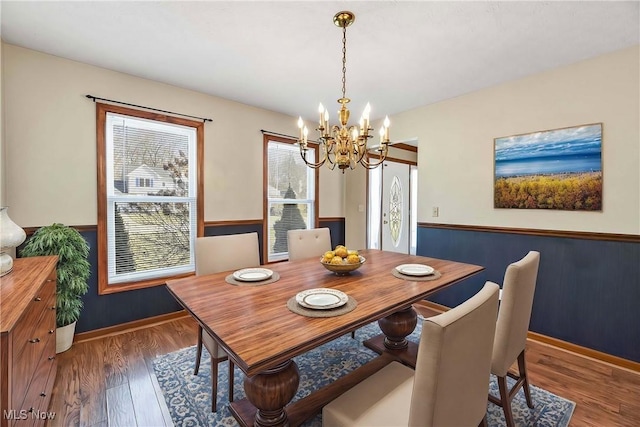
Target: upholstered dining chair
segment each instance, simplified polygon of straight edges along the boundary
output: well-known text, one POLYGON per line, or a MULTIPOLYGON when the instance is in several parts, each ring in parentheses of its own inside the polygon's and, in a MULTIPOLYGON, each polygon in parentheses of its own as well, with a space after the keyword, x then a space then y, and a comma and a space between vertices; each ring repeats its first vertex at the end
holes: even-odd
POLYGON ((539 252, 529 251, 527 255, 520 260, 509 265, 506 270, 501 294, 492 359, 491 372, 497 377, 499 392, 499 397, 489 394, 489 400, 503 408, 507 427, 514 427, 514 421, 511 406, 511 400, 522 386, 528 407, 533 408, 526 369, 525 358, 525 350, 527 334, 529 326, 540 258, 539 252), (509 390, 506 379, 507 375, 517 381, 509 390), (517 360, 518 374, 514 374, 509 369, 517 360))
MULTIPOLYGON (((195 263, 196 275, 206 275, 228 270, 259 266, 260 263, 258 236, 256 232, 240 234, 203 237, 196 238, 195 249, 195 263)), ((198 374, 201 358, 203 344, 211 356, 212 412, 217 412, 218 363, 228 359, 228 355, 221 349, 216 340, 199 325, 196 361, 194 375, 198 374)), ((229 402, 233 400, 234 365, 229 359, 229 402)))
MULTIPOLYGON (((288 230, 287 237, 289 260, 303 259, 313 257, 320 257, 326 252, 332 250, 331 237, 329 228, 317 228, 313 229, 306 229, 288 230)), ((355 338, 355 333, 353 330, 350 337, 355 338)))
POLYGON ((313 257, 315 256, 320 257, 326 252, 332 250, 331 238, 329 228, 316 228, 314 229, 308 229, 288 230, 287 237, 289 260, 295 260, 313 257))
POLYGON ((458 306, 444 313, 424 320, 418 350, 415 370, 394 361, 343 394, 324 407, 322 413, 322 426, 459 426, 486 425, 487 389, 489 383, 491 359, 498 306, 498 285, 487 282, 479 292, 458 306))

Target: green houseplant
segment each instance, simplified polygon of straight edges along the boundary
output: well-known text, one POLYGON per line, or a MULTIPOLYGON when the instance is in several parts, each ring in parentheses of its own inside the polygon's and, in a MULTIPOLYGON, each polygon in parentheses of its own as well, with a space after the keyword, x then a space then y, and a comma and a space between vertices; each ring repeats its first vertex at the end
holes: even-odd
POLYGON ((75 330, 75 325, 80 315, 83 304, 81 297, 88 292, 88 280, 90 273, 90 265, 88 261, 89 245, 76 229, 58 223, 40 228, 30 237, 20 253, 23 257, 58 255, 57 272, 56 305, 56 327, 57 352, 61 352, 70 348, 75 330))

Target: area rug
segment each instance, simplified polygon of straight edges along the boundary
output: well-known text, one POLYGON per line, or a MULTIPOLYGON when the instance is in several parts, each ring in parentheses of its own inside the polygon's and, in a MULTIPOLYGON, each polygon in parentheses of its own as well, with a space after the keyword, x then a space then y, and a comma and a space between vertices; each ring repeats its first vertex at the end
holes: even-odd
MULTIPOLYGON (((210 412, 211 404, 210 360, 208 353, 203 348, 203 357, 198 375, 194 377, 193 372, 196 350, 194 346, 155 358, 153 365, 155 373, 174 423, 177 427, 218 426, 238 426, 228 408, 228 392, 227 361, 219 364, 218 394, 218 413, 210 412)), ((298 391, 293 400, 298 400, 351 371, 377 356, 377 354, 365 347, 361 342, 381 333, 376 322, 356 331, 356 340, 348 334, 294 359, 300 370, 300 382, 298 391)), ((522 390, 514 397, 512 404, 516 426, 567 427, 576 404, 532 385, 531 392, 535 409, 528 409, 522 390)), ((506 426, 502 409, 488 402, 487 411, 488 426, 506 426)), ((238 400, 245 397, 243 389, 243 373, 236 367, 234 378, 234 398, 238 400)), ((304 427, 320 427, 322 423, 321 414, 305 423, 304 427)), ((497 380, 492 376, 488 388, 493 394, 498 395, 497 380)), ((421 329, 420 323, 409 339, 418 342, 421 329)))

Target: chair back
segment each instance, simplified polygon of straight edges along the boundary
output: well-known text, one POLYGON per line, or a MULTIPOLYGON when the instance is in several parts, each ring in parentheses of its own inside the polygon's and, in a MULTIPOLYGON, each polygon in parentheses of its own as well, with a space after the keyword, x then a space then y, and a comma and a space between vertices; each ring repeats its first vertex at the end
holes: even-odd
POLYGON ((502 293, 497 323, 492 362, 492 374, 504 377, 510 367, 525 348, 538 272, 540 253, 535 251, 530 251, 524 258, 509 265, 506 270, 502 289, 502 293))
POLYGON ((311 229, 288 230, 287 235, 289 260, 293 260, 309 258, 315 256, 320 257, 326 252, 332 250, 330 232, 329 228, 317 228, 311 229))
POLYGON ((486 414, 488 385, 490 376, 491 356, 495 332, 499 286, 488 281, 477 294, 458 306, 444 313, 424 320, 418 350, 409 417, 409 426, 477 426, 486 414))
POLYGON ((257 233, 253 233, 200 237, 197 238, 195 244, 195 263, 196 275, 203 275, 216 273, 228 270, 252 267, 256 267, 260 265, 260 259, 258 237, 257 233))

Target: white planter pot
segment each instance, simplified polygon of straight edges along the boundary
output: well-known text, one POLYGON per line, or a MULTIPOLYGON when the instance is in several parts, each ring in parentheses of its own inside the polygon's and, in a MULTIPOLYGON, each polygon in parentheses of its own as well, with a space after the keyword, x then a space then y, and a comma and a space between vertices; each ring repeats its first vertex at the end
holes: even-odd
POLYGON ((66 326, 62 327, 56 329, 56 353, 61 353, 69 349, 72 345, 75 332, 76 322, 74 322, 66 326))

